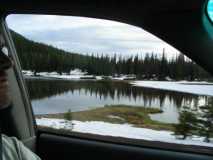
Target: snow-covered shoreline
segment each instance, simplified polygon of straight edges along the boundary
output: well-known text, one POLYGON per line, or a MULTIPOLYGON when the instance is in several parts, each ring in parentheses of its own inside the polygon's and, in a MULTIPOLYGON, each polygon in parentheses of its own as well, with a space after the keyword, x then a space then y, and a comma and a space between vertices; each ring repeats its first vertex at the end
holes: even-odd
POLYGON ((25 78, 32 79, 43 79, 41 78, 50 79, 54 79, 71 80, 78 80, 85 79, 102 80, 106 79, 109 80, 120 80, 118 81, 125 80, 134 80, 137 78, 133 75, 123 75, 112 77, 114 76, 107 76, 101 75, 103 76, 92 75, 88 75, 88 73, 86 72, 84 72, 79 69, 73 69, 75 70, 71 70, 69 74, 65 73, 60 74, 56 72, 40 72, 36 73, 36 77, 33 72, 29 70, 22 70, 22 72, 25 77, 25 78))
POLYGON ((209 143, 203 142, 204 137, 190 137, 184 140, 177 139, 173 134, 173 132, 169 131, 160 131, 144 128, 138 128, 133 126, 129 124, 114 124, 105 122, 93 121, 88 121, 84 122, 73 120, 72 122, 61 119, 60 119, 39 118, 41 119, 36 119, 37 125, 49 127, 57 129, 64 129, 77 132, 86 133, 96 134, 106 136, 120 137, 127 138, 136 139, 140 139, 152 141, 157 141, 164 142, 181 144, 188 145, 195 145, 213 147, 213 143, 209 143))
MULTIPOLYGON (((62 79, 80 79, 85 77, 92 78, 99 80, 106 78, 106 79, 117 80, 132 80, 132 81, 136 80, 136 76, 134 75, 121 75, 109 76, 101 75, 103 76, 92 75, 88 75, 88 73, 86 72, 84 72, 79 69, 73 69, 75 70, 71 70, 69 74, 65 73, 60 74, 56 72, 37 72, 35 76, 33 71, 27 70, 22 70, 23 75, 29 78, 30 77, 34 78, 37 77, 55 78, 62 79)), ((151 79, 149 80, 143 80, 141 81, 158 82, 174 82, 182 84, 188 84, 209 85, 213 85, 213 83, 211 83, 204 81, 184 81, 186 80, 178 81, 174 81, 170 78, 169 77, 165 78, 168 80, 164 81, 160 81, 151 79)), ((141 82, 139 81, 134 81, 137 82, 141 82)))
POLYGON ((50 79, 56 80, 54 79, 67 80, 102 80, 106 79, 113 80, 120 80, 118 81, 129 80, 127 82, 134 86, 141 87, 151 88, 178 92, 194 94, 199 95, 209 96, 213 96, 213 83, 211 83, 204 81, 158 81, 146 80, 138 81, 133 79, 135 79, 134 75, 122 75, 118 77, 107 76, 103 76, 87 75, 87 72, 84 72, 78 69, 74 69, 76 70, 71 70, 69 74, 62 73, 61 75, 56 72, 41 72, 37 73, 37 77, 36 75, 35 77, 32 71, 22 71, 25 77, 25 78, 36 79, 50 79))
POLYGON ((172 91, 187 93, 199 95, 212 96, 213 96, 213 83, 206 82, 202 81, 203 82, 198 82, 180 81, 173 82, 163 81, 134 81, 129 83, 133 85, 133 86, 142 87, 157 89, 172 91))
POLYGON ((70 74, 63 73, 60 75, 59 73, 55 72, 40 72, 36 73, 36 77, 32 71, 28 71, 24 70, 22 72, 26 79, 27 78, 33 78, 31 79, 36 78, 40 79, 43 78, 55 79, 70 80, 74 80, 87 79, 85 78, 90 79, 96 79, 96 77, 92 75, 87 75, 86 76, 87 72, 82 72, 81 70, 75 69, 76 70, 72 70, 71 69, 70 74))

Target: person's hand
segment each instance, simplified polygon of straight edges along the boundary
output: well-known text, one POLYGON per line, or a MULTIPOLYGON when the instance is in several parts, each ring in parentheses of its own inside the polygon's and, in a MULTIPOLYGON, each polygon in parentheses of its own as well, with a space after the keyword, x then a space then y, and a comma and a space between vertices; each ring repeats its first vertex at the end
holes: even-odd
POLYGON ((9 90, 8 82, 7 77, 7 73, 6 75, 5 71, 0 71, 0 109, 7 107, 10 103, 9 90))

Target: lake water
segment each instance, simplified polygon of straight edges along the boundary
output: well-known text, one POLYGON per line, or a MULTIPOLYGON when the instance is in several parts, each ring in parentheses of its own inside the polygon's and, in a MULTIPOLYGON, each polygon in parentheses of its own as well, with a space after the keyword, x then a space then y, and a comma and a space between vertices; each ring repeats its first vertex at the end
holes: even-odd
POLYGON ((27 81, 28 86, 33 108, 35 114, 45 114, 60 113, 67 112, 70 108, 72 112, 93 109, 99 107, 103 107, 106 105, 118 104, 122 104, 145 107, 154 107, 162 109, 164 113, 151 115, 151 119, 163 122, 172 123, 178 123, 179 112, 183 106, 188 106, 195 109, 197 108, 199 101, 205 101, 208 97, 184 93, 175 92, 171 91, 166 91, 158 89, 153 89, 133 86, 125 82, 115 81, 114 82, 110 81, 74 81, 54 80, 50 80, 32 79, 27 81))

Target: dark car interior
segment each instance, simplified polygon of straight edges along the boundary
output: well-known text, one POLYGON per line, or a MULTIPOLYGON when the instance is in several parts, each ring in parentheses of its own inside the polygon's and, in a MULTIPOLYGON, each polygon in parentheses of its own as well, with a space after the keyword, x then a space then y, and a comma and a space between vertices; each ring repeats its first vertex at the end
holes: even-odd
MULTIPOLYGON (((10 14, 40 14, 57 15, 78 16, 98 18, 113 20, 141 27, 175 47, 213 75, 213 65, 212 61, 213 57, 213 26, 209 20, 205 13, 207 0, 157 0, 124 0, 93 0, 87 1, 83 0, 59 1, 52 1, 42 0, 34 1, 27 0, 15 1, 9 0, 2 1, 0 6, 1 24, 0 29, 1 33, 4 37, 9 50, 9 55, 14 61, 14 67, 8 71, 9 80, 12 96, 13 105, 10 109, 6 116, 8 122, 6 126, 3 126, 3 132, 10 136, 14 136, 23 141, 24 144, 37 154, 44 160, 54 160, 58 159, 62 160, 77 159, 94 159, 127 160, 131 159, 152 160, 174 160, 178 159, 185 160, 208 160, 213 159, 213 149, 210 147, 201 147, 185 146, 160 142, 151 142, 143 140, 134 144, 125 143, 122 138, 116 141, 104 140, 96 136, 74 133, 66 136, 37 129, 35 124, 35 120, 23 77, 21 72, 20 65, 12 39, 9 30, 5 21, 5 17, 10 14)), ((5 121, 5 113, 1 114, 1 121, 5 121)))

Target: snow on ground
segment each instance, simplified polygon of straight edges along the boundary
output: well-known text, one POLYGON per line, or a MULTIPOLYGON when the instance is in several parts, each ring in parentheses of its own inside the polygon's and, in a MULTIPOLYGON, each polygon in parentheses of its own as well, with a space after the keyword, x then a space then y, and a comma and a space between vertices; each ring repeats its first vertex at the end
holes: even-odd
POLYGON ((103 79, 102 76, 96 76, 97 81, 98 80, 102 80, 103 79))
POLYGON ((22 70, 22 73, 27 76, 33 76, 33 72, 28 70, 22 70))
POLYGON ((83 72, 82 70, 78 69, 73 69, 75 70, 71 70, 69 74, 65 73, 60 74, 56 72, 37 72, 36 74, 37 76, 34 75, 33 71, 27 70, 22 70, 22 73, 28 78, 53 78, 69 80, 78 79, 93 79, 100 80, 104 79, 121 80, 134 80, 136 77, 133 75, 121 75, 116 77, 108 76, 103 76, 105 75, 99 76, 91 75, 87 75, 87 72, 83 72))
MULTIPOLYGON (((196 94, 198 95, 202 95, 213 96, 213 83, 209 83, 204 81, 200 82, 196 81, 191 82, 187 81, 179 81, 175 82, 167 81, 134 81, 129 83, 135 86, 159 89, 175 91, 179 92, 196 94)), ((62 73, 62 75, 60 75, 56 72, 40 72, 36 74, 44 78, 52 78, 70 80, 89 79, 95 79, 100 80, 104 78, 102 76, 84 75, 87 73, 77 69, 70 71, 71 74, 69 75, 62 73)), ((122 75, 124 76, 116 77, 111 77, 109 76, 107 77, 113 80, 130 80, 135 78, 134 76, 122 75)), ((22 70, 24 71, 22 71, 24 75, 30 77, 34 78, 34 75, 32 71, 22 70)))
POLYGON ((134 75, 119 75, 121 76, 111 77, 112 80, 135 80, 136 78, 136 76, 134 75))
POLYGON ((70 75, 86 75, 87 73, 88 72, 84 72, 80 69, 75 69, 70 71, 70 75))
MULTIPOLYGON (((38 76, 39 79, 39 76, 45 78, 54 78, 58 79, 73 80, 77 80, 83 78, 92 78, 95 76, 91 75, 84 75, 88 72, 83 72, 79 69, 73 69, 75 70, 71 70, 69 75, 65 73, 62 73, 62 75, 58 74, 60 73, 54 72, 39 72, 35 74, 38 76)), ((22 70, 22 72, 25 76, 34 78, 35 77, 33 72, 31 71, 26 70, 22 70)))
POLYGON ((112 77, 112 80, 124 80, 125 77, 112 77))
POLYGON ((63 79, 67 79, 65 80, 70 79, 79 79, 83 76, 79 75, 57 75, 59 74, 55 75, 51 74, 52 75, 48 74, 37 74, 44 77, 52 78, 63 79))
POLYGON ((182 144, 189 145, 209 146, 213 147, 213 143, 209 143, 203 142, 204 138, 200 137, 194 137, 183 140, 176 139, 172 132, 168 131, 158 131, 150 129, 142 128, 136 128, 129 124, 115 124, 103 122, 93 121, 82 122, 80 121, 72 121, 74 125, 72 128, 71 121, 68 121, 61 119, 57 119, 39 118, 41 119, 36 119, 37 124, 43 126, 51 127, 57 129, 66 129, 78 132, 84 133, 88 133, 102 135, 117 137, 122 137, 126 138, 139 139, 154 141, 158 141, 165 142, 182 144), (70 125, 66 123, 66 122, 70 122, 70 125))
POLYGON ((184 80, 180 81, 176 81, 176 83, 182 84, 195 85, 195 84, 200 85, 213 85, 213 83, 208 82, 204 81, 187 81, 184 80))
POLYGON ((186 93, 196 94, 198 95, 202 95, 213 96, 213 83, 203 82, 197 82, 179 81, 175 82, 161 81, 134 81, 135 82, 130 82, 133 86, 144 87, 158 89, 174 91, 186 93))
POLYGON ((121 120, 124 121, 126 120, 118 116, 110 115, 106 117, 108 117, 108 118, 121 120))

